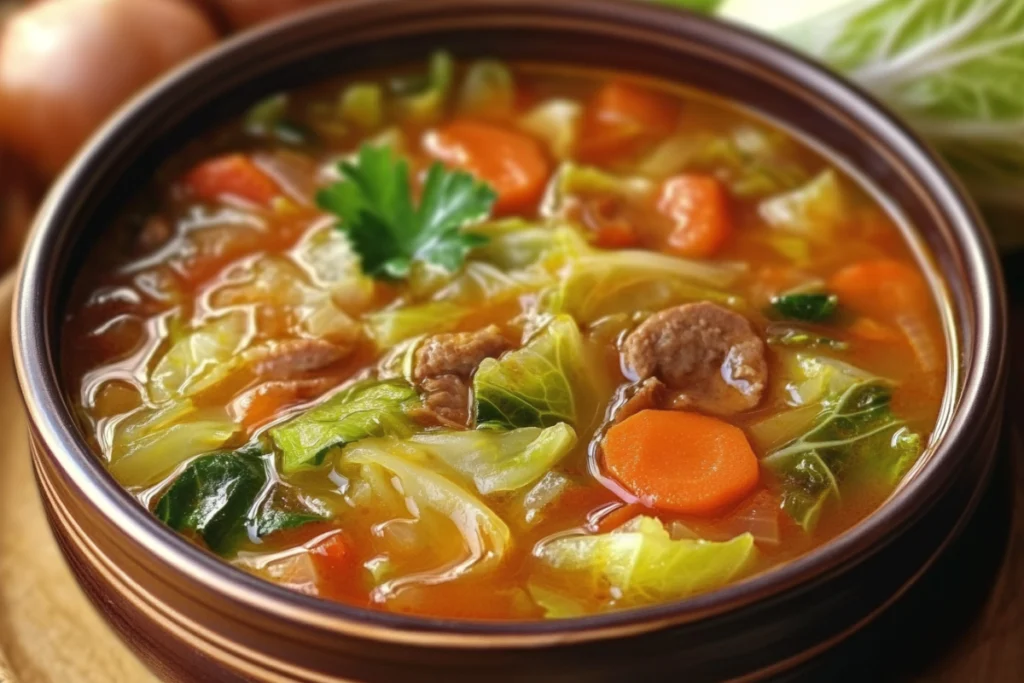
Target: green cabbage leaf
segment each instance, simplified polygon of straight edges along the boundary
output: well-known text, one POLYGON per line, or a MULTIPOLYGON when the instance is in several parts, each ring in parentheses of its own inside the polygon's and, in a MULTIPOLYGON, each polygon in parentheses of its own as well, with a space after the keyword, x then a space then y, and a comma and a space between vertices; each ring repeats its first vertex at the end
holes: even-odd
POLYGON ((397 379, 388 381, 366 381, 355 384, 294 419, 270 430, 270 435, 281 455, 281 471, 286 474, 300 469, 320 465, 328 451, 365 438, 385 436, 407 437, 416 430, 416 424, 408 414, 419 405, 418 393, 407 381, 397 379))
POLYGON ((756 554, 753 535, 746 533, 724 542, 714 542, 696 539, 673 539, 661 522, 653 518, 640 516, 611 533, 563 536, 542 544, 535 553, 544 568, 531 578, 529 590, 535 601, 544 607, 549 618, 576 617, 578 604, 604 595, 606 607, 624 607, 650 604, 683 598, 723 586, 738 577, 749 566, 756 554))
POLYGON ((588 385, 583 340, 576 323, 570 316, 560 315, 555 317, 522 348, 505 354, 500 359, 485 359, 474 374, 473 385, 476 407, 477 426, 499 428, 552 427, 560 423, 575 424, 577 419, 577 392, 585 392, 588 385))

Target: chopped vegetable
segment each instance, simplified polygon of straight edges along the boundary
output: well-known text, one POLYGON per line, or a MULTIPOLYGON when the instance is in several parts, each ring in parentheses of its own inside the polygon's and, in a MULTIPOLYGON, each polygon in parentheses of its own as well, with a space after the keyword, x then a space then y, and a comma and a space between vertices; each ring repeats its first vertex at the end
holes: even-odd
POLYGON ((270 435, 281 454, 281 470, 289 473, 301 468, 321 465, 328 450, 366 438, 376 436, 408 437, 416 428, 408 413, 420 403, 416 391, 406 381, 395 380, 383 382, 368 381, 355 384, 293 420, 270 430, 270 435))
POLYGON ((224 452, 203 456, 192 461, 157 502, 154 512, 159 519, 175 530, 196 533, 213 552, 223 555, 232 552, 252 528, 258 538, 277 531, 323 520, 322 516, 314 511, 297 507, 287 508, 273 505, 273 499, 268 497, 263 506, 257 506, 268 481, 267 464, 259 450, 245 449, 233 452, 224 452))
POLYGON ((821 293, 794 293, 772 297, 771 304, 775 311, 784 318, 809 322, 822 322, 832 318, 838 307, 839 299, 835 294, 821 293))
MULTIPOLYGON (((400 455, 401 449, 396 449, 394 442, 386 439, 371 439, 350 446, 343 452, 342 463, 349 465, 374 465, 384 468, 397 478, 402 495, 415 503, 415 510, 432 510, 452 522, 463 539, 468 556, 459 559, 445 574, 449 580, 470 571, 483 571, 499 564, 511 542, 511 533, 505 522, 475 496, 449 479, 414 459, 410 454, 400 455)), ((400 582, 393 582, 378 588, 378 594, 391 594, 400 582)))
POLYGON ((494 60, 479 60, 469 65, 463 83, 459 98, 459 106, 462 113, 471 116, 492 118, 510 115, 513 108, 515 99, 515 83, 512 73, 504 63, 494 60))
POLYGON ((773 196, 761 202, 759 212, 762 219, 772 227, 797 233, 820 241, 831 238, 844 219, 844 199, 838 178, 835 172, 830 169, 821 173, 805 185, 784 194, 773 196))
POLYGON ((909 264, 892 259, 879 259, 850 265, 836 272, 828 281, 829 288, 841 297, 845 305, 858 312, 878 317, 884 320, 892 320, 895 315, 910 308, 921 306, 928 298, 928 289, 920 273, 909 264))
POLYGON ((742 430, 719 419, 693 413, 674 411, 644 410, 613 426, 607 433, 603 442, 603 464, 606 470, 649 507, 696 515, 711 515, 735 504, 751 493, 759 479, 758 462, 742 430))
POLYGON ((184 185, 193 196, 202 201, 215 202, 233 198, 268 208, 276 197, 281 196, 281 190, 275 181, 260 169, 244 154, 229 154, 202 162, 188 173, 183 180, 184 185))
POLYGON ((344 89, 339 100, 339 113, 342 120, 356 125, 365 130, 372 130, 380 127, 383 121, 383 92, 381 87, 375 83, 357 82, 351 84, 344 89))
POLYGON ((576 443, 576 434, 570 426, 563 422, 544 429, 528 427, 505 432, 490 430, 474 430, 458 432, 426 433, 412 437, 411 441, 427 449, 461 474, 472 479, 480 493, 485 495, 499 491, 513 491, 533 483, 545 475, 549 469, 570 451, 576 443))
POLYGON ((434 301, 421 304, 380 311, 370 314, 366 319, 372 337, 379 348, 387 349, 404 340, 425 334, 446 332, 455 328, 468 311, 463 307, 447 301, 434 301))
MULTIPOLYGON (((636 606, 678 599, 721 586, 735 579, 748 567, 756 553, 752 535, 744 534, 723 543, 687 539, 673 540, 659 520, 640 516, 618 530, 605 534, 563 536, 542 544, 538 550, 538 557, 552 569, 567 575, 556 582, 547 572, 531 580, 531 593, 536 599, 540 596, 535 588, 542 587, 572 603, 573 597, 584 602, 605 596, 606 606, 636 606)), ((551 601, 545 600, 548 618, 568 616, 559 609, 551 610, 551 601)))
POLYGON ((497 194, 495 212, 505 214, 529 210, 534 207, 542 195, 550 173, 550 167, 541 147, 534 139, 520 132, 497 125, 466 119, 457 119, 435 130, 426 140, 427 151, 435 158, 447 165, 464 169, 492 187, 497 194))
POLYGON ((566 99, 552 99, 541 103, 525 114, 519 121, 519 127, 546 143, 549 151, 554 158, 564 160, 570 157, 578 144, 583 113, 583 108, 578 102, 566 99))
POLYGON ((769 345, 775 346, 812 348, 823 347, 838 351, 848 350, 849 346, 846 342, 841 341, 805 330, 791 327, 782 327, 776 325, 768 327, 766 340, 769 345))
POLYGON ((667 239, 667 246, 670 251, 681 256, 693 258, 708 258, 715 255, 727 242, 733 230, 728 210, 725 192, 720 182, 713 177, 689 174, 669 178, 662 186, 658 207, 659 211, 673 221, 673 228, 667 239))
POLYGON ((361 258, 364 271, 375 277, 399 279, 407 277, 413 260, 419 260, 435 264, 451 271, 458 270, 469 250, 484 243, 486 238, 461 230, 466 223, 486 217, 495 201, 494 190, 461 171, 450 172, 437 163, 429 169, 418 209, 413 208, 407 162, 393 159, 389 149, 363 145, 355 163, 341 162, 338 169, 345 180, 320 191, 317 196, 317 205, 342 219, 338 226, 349 238, 361 258))
POLYGON ((631 144, 640 137, 664 135, 675 126, 679 111, 674 103, 641 85, 625 81, 611 81, 600 88, 590 104, 584 134, 580 142, 579 157, 589 161, 599 161, 628 149, 631 144))
POLYGON ((584 367, 585 352, 579 330, 574 320, 567 316, 557 316, 523 348, 505 354, 499 359, 486 359, 480 364, 473 378, 473 386, 476 405, 476 418, 478 426, 511 428, 532 427, 552 427, 560 423, 577 424, 577 392, 585 391, 587 379, 584 367))
POLYGON ((209 386, 224 374, 225 364, 240 353, 248 344, 252 336, 250 316, 241 311, 233 311, 198 328, 175 343, 164 355, 150 373, 147 386, 150 399, 156 403, 192 395, 209 386))
POLYGON ((443 113, 454 76, 454 63, 450 54, 442 49, 431 54, 426 74, 402 78, 393 78, 390 82, 391 92, 398 96, 397 107, 403 120, 414 125, 427 125, 439 119, 443 113))
POLYGON ((850 387, 838 398, 818 424, 794 441, 769 453, 763 462, 781 478, 784 486, 783 508, 806 532, 814 529, 826 501, 840 498, 842 481, 853 477, 860 470, 868 470, 889 484, 895 484, 916 460, 921 450, 921 437, 906 429, 903 421, 896 418, 890 410, 891 387, 884 382, 875 380, 857 383, 850 387))

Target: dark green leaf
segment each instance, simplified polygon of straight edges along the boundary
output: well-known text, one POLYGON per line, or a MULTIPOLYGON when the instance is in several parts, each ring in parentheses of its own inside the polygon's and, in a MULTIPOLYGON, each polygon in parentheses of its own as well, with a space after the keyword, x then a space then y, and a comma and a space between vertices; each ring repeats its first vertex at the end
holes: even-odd
POLYGON ((156 517, 178 532, 193 533, 202 539, 211 550, 222 555, 230 554, 247 536, 251 527, 259 538, 280 529, 297 527, 309 522, 321 521, 323 517, 298 505, 281 506, 277 490, 258 506, 268 481, 267 463, 259 448, 247 448, 232 452, 221 452, 199 457, 192 461, 159 500, 154 511, 156 517))
POLYGON ((365 272, 377 278, 400 279, 406 277, 413 260, 430 262, 453 272, 461 266, 469 250, 486 242, 486 237, 463 232, 466 223, 488 217, 496 199, 495 191, 466 172, 446 170, 441 164, 434 164, 428 171, 419 208, 414 208, 409 185, 409 170, 406 161, 393 159, 389 149, 364 144, 355 163, 342 162, 339 167, 343 180, 318 192, 317 205, 339 217, 339 228, 347 234, 360 258, 365 272))
POLYGON ((827 320, 833 316, 838 306, 838 297, 832 294, 822 293, 802 293, 781 295, 772 298, 772 306, 778 314, 786 318, 810 322, 819 322, 827 320))

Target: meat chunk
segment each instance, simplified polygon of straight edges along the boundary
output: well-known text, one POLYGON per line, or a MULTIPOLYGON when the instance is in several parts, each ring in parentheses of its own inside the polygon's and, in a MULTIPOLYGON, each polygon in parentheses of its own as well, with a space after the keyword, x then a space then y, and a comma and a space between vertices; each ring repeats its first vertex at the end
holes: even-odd
POLYGON ((743 316, 711 303, 701 302, 666 309, 650 317, 625 339, 622 351, 625 366, 640 379, 655 377, 677 393, 671 407, 691 408, 715 414, 730 414, 753 408, 760 402, 767 382, 767 366, 764 344, 743 316))
POLYGON ((429 377, 437 377, 441 375, 454 375, 467 380, 483 359, 498 356, 510 348, 509 343, 496 326, 492 325, 484 329, 472 332, 465 332, 436 335, 427 339, 415 352, 414 378, 419 381, 429 377))
POLYGON ((469 380, 476 367, 486 358, 496 357, 510 348, 510 344, 494 325, 474 332, 465 332, 436 335, 427 339, 416 351, 413 375, 425 395, 424 408, 428 417, 445 426, 467 426, 470 417, 469 398, 469 380))
POLYGON ((326 341, 318 339, 293 339, 255 348, 252 352, 251 362, 254 373, 262 378, 275 380, 288 379, 313 371, 322 369, 341 359, 345 354, 343 349, 326 341))

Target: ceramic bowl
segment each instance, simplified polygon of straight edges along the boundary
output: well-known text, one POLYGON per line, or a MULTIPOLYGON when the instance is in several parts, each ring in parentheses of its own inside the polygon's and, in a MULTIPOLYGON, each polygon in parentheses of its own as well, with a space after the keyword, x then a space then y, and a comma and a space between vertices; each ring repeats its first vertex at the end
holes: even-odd
POLYGON ((24 259, 14 315, 15 362, 30 421, 34 463, 52 527, 84 590, 140 656, 165 678, 178 681, 479 680, 644 680, 684 671, 688 680, 778 676, 799 666, 868 622, 918 577, 960 528, 989 476, 998 437, 1004 386, 1005 302, 997 259, 976 212, 941 162, 892 115, 844 80, 777 45, 726 24, 640 2, 616 0, 349 0, 235 39, 172 74, 129 105, 96 136, 57 184, 40 212, 24 259), (490 56, 625 70, 670 80, 723 96, 802 135, 850 171, 882 190, 926 272, 943 312, 950 368, 944 413, 925 457, 886 504, 844 535, 797 560, 715 592, 674 603, 564 621, 517 623, 453 621, 374 612, 299 595, 250 577, 189 544, 159 523, 118 486, 83 440, 60 382, 59 354, 67 291, 88 244, 161 161, 200 131, 268 94, 348 71, 415 62, 441 45, 459 57, 490 56))

